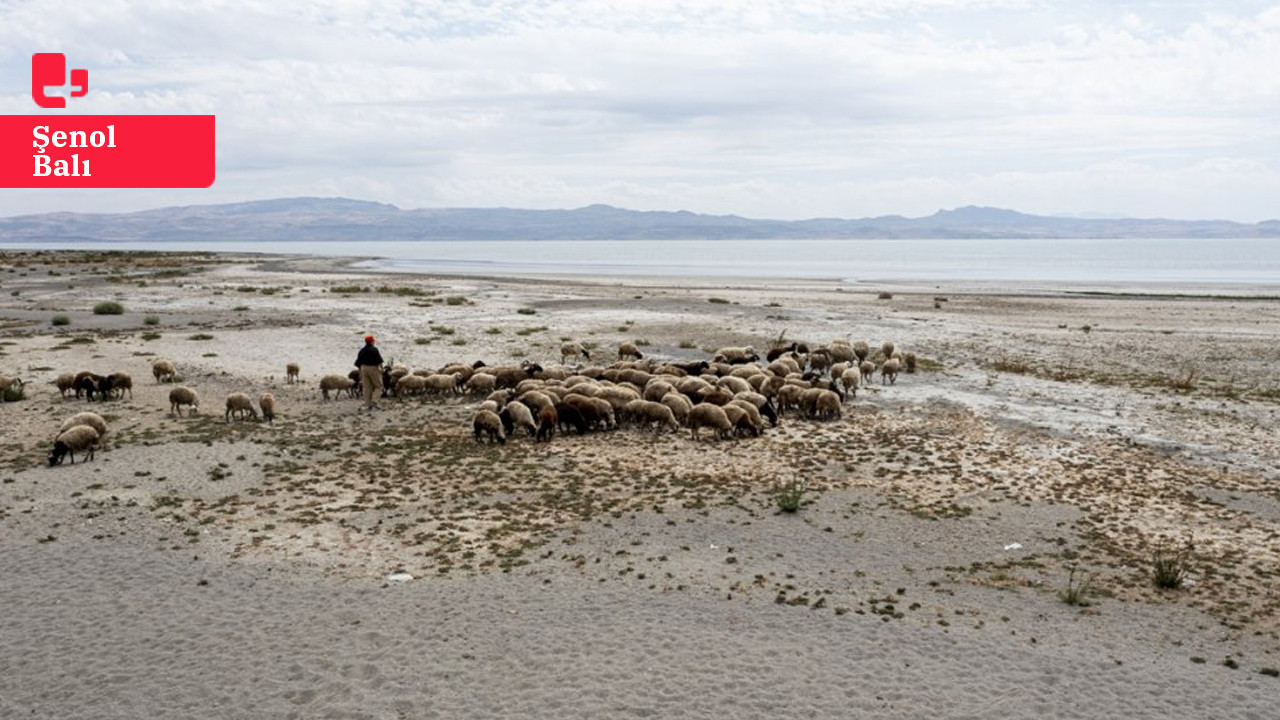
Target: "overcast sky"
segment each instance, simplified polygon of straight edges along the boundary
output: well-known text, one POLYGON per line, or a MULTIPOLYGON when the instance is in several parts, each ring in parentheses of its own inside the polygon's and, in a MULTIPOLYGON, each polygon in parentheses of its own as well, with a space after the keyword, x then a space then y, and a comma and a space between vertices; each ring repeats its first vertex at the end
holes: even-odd
POLYGON ((972 203, 1039 213, 1256 220, 1280 217, 1280 2, 1208 0, 1153 2, 1072 0, 333 0, 304 2, 0 0, 0 114, 33 114, 28 57, 38 51, 64 51, 71 67, 89 69, 91 93, 69 103, 76 113, 214 113, 218 130, 217 181, 203 190, 0 190, 0 215, 62 210, 111 211, 301 195, 344 196, 414 207, 499 206, 547 208, 606 203, 637 209, 675 209, 781 218, 922 214, 972 203))

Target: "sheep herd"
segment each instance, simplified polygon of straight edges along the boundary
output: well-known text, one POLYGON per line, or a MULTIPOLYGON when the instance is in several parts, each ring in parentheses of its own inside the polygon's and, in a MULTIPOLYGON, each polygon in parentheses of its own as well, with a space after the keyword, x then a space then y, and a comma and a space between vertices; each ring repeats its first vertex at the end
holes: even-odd
MULTIPOLYGON (((789 413, 816 420, 839 420, 844 404, 879 371, 882 384, 894 384, 900 372, 914 373, 918 362, 914 352, 901 353, 891 341, 880 346, 878 367, 866 342, 837 341, 816 347, 795 343, 770 349, 762 359, 753 347, 722 347, 707 360, 666 361, 645 357, 633 341, 619 344, 616 361, 609 365, 542 366, 527 359, 518 365, 490 366, 481 361, 470 364, 451 363, 437 370, 413 370, 396 363, 383 368, 383 397, 482 398, 468 426, 476 442, 504 443, 522 433, 538 442, 550 441, 557 433, 605 431, 628 427, 659 433, 687 428, 695 441, 705 432, 718 439, 757 437, 789 413)), ((48 463, 56 465, 79 452, 91 460, 98 441, 107 433, 104 419, 94 412, 77 413, 59 429, 48 463)), ((91 401, 132 397, 132 377, 126 371, 101 374, 84 371, 59 375, 55 383, 63 398, 70 392, 91 401)), ((256 404, 249 394, 234 391, 226 397, 224 419, 275 421, 276 400, 271 393, 261 393, 256 404)), ((324 400, 361 394, 359 374, 354 372, 321 376, 319 386, 324 400)), ((169 392, 170 412, 181 417, 184 406, 193 415, 200 409, 197 391, 180 384, 169 392)), ((151 366, 156 383, 181 381, 173 362, 159 358, 151 366)), ((561 360, 590 358, 589 348, 568 340, 561 347, 561 360)), ((300 367, 291 361, 284 370, 287 384, 299 383, 300 367)))
MULTIPOLYGON (((844 403, 879 370, 882 384, 894 384, 900 371, 915 372, 918 361, 914 353, 900 353, 891 341, 880 347, 881 365, 876 366, 868 343, 837 341, 817 347, 796 343, 771 349, 763 359, 752 347, 722 347, 708 360, 681 362, 645 358, 633 341, 619 344, 617 361, 608 366, 543 366, 528 360, 518 365, 490 366, 481 361, 470 364, 453 363, 436 370, 417 370, 395 363, 383 369, 382 396, 444 399, 454 397, 483 398, 468 426, 477 442, 501 443, 522 433, 536 441, 549 441, 559 432, 584 433, 630 426, 660 432, 687 428, 695 440, 705 431, 715 438, 756 437, 777 424, 783 415, 794 412, 808 419, 831 420, 841 418, 844 403)), ((319 382, 323 398, 361 395, 360 375, 353 373, 324 375, 319 382)), ((577 342, 564 341, 560 360, 590 359, 590 350, 577 342)))

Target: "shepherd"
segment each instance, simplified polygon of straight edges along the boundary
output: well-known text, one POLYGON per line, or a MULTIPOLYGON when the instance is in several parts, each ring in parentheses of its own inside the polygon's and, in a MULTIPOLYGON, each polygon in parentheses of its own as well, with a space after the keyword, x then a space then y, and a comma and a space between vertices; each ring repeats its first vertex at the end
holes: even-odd
POLYGON ((359 352, 355 362, 359 375, 365 403, 365 409, 371 411, 379 409, 374 400, 382 385, 382 369, 384 361, 379 351, 375 346, 375 339, 373 335, 368 335, 364 338, 365 344, 359 352))

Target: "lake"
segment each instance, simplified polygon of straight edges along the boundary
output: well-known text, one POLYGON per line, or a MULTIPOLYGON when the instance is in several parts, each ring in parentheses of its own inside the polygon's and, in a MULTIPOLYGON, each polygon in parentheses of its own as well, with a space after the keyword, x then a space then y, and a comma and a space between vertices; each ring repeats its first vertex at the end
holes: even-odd
POLYGON ((392 271, 446 273, 450 274, 717 277, 819 278, 861 282, 882 280, 1036 282, 1076 285, 1125 285, 1130 284, 1280 286, 1280 239, 1111 239, 1021 240, 1000 239, 896 240, 752 240, 566 241, 278 242, 88 242, 33 244, 0 243, 0 248, 247 252, 378 257, 365 266, 392 271))

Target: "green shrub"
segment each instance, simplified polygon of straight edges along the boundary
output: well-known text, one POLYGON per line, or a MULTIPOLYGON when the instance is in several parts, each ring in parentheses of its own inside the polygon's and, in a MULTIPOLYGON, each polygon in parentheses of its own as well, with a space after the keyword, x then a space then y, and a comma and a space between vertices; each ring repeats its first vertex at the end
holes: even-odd
POLYGON ((25 386, 20 382, 15 382, 3 392, 3 399, 7 402, 17 402, 25 399, 25 386))
POLYGON ((523 315, 533 315, 537 313, 536 309, 532 308, 525 307, 517 309, 517 313, 523 315))
POLYGON ((93 308, 94 315, 120 315, 125 312, 125 308, 121 303, 113 301, 107 301, 96 304, 93 308))
POLYGON ((144 324, 151 326, 159 325, 160 319, 158 316, 152 315, 148 315, 144 317, 144 324))
POLYGON ((448 296, 445 300, 446 304, 450 306, 457 306, 467 304, 468 302, 467 298, 460 296, 448 296))
POLYGON ((718 297, 712 297, 708 298, 708 302, 712 304, 728 304, 731 302, 726 299, 718 297))
POLYGON ((159 333, 153 332, 148 332, 141 335, 141 339, 145 341, 151 341, 159 339, 163 336, 159 333))
POLYGON ((432 331, 440 335, 452 335, 455 333, 455 329, 449 326, 435 325, 429 326, 432 331))
POLYGON ((1167 553, 1163 547, 1158 547, 1152 554, 1152 580, 1156 587, 1163 589, 1176 589, 1182 586, 1187 574, 1189 555, 1191 547, 1189 545, 1182 550, 1174 553, 1167 553))
POLYGON ((802 503, 805 487, 804 483, 798 480, 793 480, 788 483, 776 485, 773 490, 773 496, 776 504, 781 511, 787 513, 793 513, 797 511, 802 503))
POLYGON ((205 333, 192 334, 188 339, 192 341, 206 341, 214 339, 213 335, 205 333))
POLYGON ((1090 604, 1088 597, 1091 591, 1092 577, 1085 577, 1079 584, 1075 580, 1077 569, 1074 567, 1070 569, 1067 586, 1058 592, 1060 600, 1068 605, 1086 607, 1090 604))
POLYGON ((65 315, 54 315, 51 322, 53 326, 65 326, 70 324, 71 320, 69 316, 65 315))

